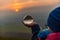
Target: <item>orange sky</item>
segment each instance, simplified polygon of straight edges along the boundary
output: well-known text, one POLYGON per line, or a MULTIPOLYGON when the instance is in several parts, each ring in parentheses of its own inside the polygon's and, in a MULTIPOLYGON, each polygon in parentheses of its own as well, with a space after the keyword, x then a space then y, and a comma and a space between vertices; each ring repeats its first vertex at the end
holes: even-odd
POLYGON ((36 6, 40 5, 38 6, 46 5, 50 5, 60 2, 57 0, 0 0, 0 10, 11 9, 17 11, 20 9, 27 7, 36 6))

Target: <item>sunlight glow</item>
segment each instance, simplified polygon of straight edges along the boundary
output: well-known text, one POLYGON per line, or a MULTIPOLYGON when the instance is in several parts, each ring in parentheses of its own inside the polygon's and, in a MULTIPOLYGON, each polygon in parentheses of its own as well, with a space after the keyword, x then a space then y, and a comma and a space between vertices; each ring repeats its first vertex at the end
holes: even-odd
POLYGON ((19 10, 19 7, 18 0, 14 0, 14 4, 15 2, 14 7, 16 12, 20 11, 19 10))
MULTIPOLYGON (((9 1, 6 5, 2 3, 0 3, 0 10, 4 10, 9 9, 10 11, 10 9, 16 12, 17 12, 22 9, 25 8, 35 6, 42 6, 51 5, 55 4, 59 2, 58 0, 41 0, 33 1, 31 0, 23 2, 19 2, 19 0, 12 0, 13 2, 14 3, 9 3, 9 1), (2 4, 3 4, 3 5, 2 6, 2 4)), ((5 2, 5 1, 4 0, 4 2, 5 2)))
POLYGON ((13 6, 13 7, 17 13, 19 10, 19 4, 17 3, 16 2, 13 6))
POLYGON ((16 9, 16 12, 20 11, 18 10, 20 9, 16 9))

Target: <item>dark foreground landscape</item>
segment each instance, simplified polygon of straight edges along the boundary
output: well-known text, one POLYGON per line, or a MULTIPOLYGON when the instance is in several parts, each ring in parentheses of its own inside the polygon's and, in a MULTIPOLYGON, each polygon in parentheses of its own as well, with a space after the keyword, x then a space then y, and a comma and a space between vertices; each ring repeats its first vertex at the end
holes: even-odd
POLYGON ((4 34, 0 36, 0 40, 31 40, 31 34, 25 33, 4 33, 4 34))

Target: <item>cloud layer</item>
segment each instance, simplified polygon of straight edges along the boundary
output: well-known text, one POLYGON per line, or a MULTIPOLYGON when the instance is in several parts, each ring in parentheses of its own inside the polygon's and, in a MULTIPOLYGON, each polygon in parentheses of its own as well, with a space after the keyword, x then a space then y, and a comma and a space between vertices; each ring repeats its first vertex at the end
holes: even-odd
POLYGON ((17 9, 21 9, 25 7, 37 6, 40 5, 38 6, 50 5, 55 4, 59 2, 58 0, 0 0, 0 10, 9 9, 13 9, 13 10, 17 9))

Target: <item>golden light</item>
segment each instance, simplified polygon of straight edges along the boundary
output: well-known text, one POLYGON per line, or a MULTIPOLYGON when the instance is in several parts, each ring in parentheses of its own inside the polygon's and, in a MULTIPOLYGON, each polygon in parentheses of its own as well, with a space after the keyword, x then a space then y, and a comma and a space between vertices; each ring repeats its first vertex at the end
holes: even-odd
POLYGON ((13 3, 9 4, 11 3, 5 4, 7 5, 2 5, 0 6, 0 10, 6 10, 6 9, 15 11, 16 12, 17 12, 24 8, 35 6, 41 6, 52 5, 59 2, 58 0, 47 0, 43 1, 45 0, 38 1, 34 1, 32 0, 24 2, 18 2, 18 0, 13 0, 13 3))
POLYGON ((19 4, 17 3, 15 3, 14 6, 15 11, 18 12, 19 10, 19 4))
POLYGON ((18 0, 14 0, 14 5, 16 13, 17 12, 19 11, 19 7, 18 0))
POLYGON ((7 8, 9 8, 14 11, 17 12, 23 8, 24 6, 24 4, 22 3, 14 3, 7 8))
POLYGON ((20 11, 18 10, 20 9, 16 9, 16 12, 20 11))

